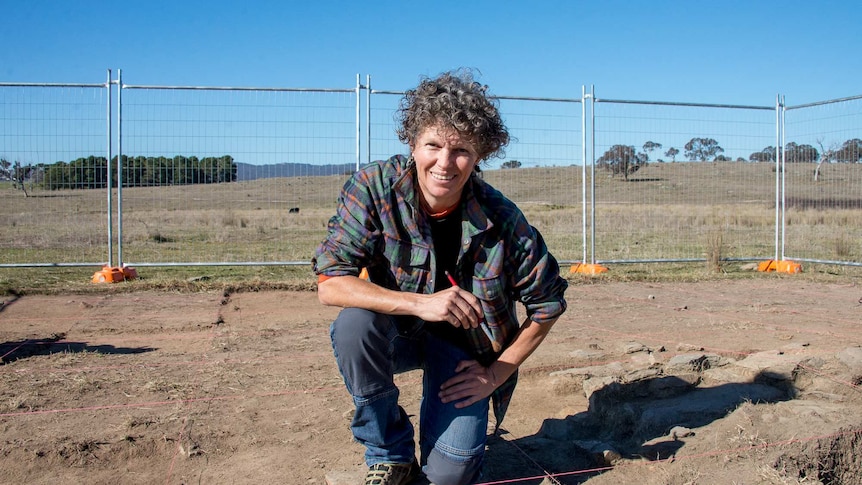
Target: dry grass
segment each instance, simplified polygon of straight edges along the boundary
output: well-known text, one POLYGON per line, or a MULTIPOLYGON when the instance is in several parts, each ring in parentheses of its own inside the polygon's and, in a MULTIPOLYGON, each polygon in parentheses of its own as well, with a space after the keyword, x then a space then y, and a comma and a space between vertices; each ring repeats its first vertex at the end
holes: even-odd
MULTIPOLYGON (((732 163, 652 163, 627 182, 596 172, 596 259, 607 261, 694 259, 705 261, 710 271, 726 268, 725 260, 769 258, 774 254, 775 222, 775 175, 770 164, 732 163)), ((174 187, 129 188, 123 189, 123 260, 133 264, 199 262, 308 262, 324 233, 345 176, 268 179, 227 184, 174 187), (300 207, 299 213, 288 213, 292 207, 300 207)), ((107 203, 104 191, 89 190, 45 192, 36 190, 27 198, 7 185, 0 188, 0 228, 0 263, 103 263, 107 258, 107 203)), ((787 256, 827 260, 862 261, 862 164, 825 166, 819 182, 815 183, 806 164, 788 165, 787 213, 787 256)), ((562 261, 583 260, 581 171, 579 166, 485 171, 484 178, 519 204, 533 225, 541 230, 554 254, 562 261)), ((226 272, 195 269, 195 273, 220 273, 226 272)), ((233 269, 248 279, 250 272, 233 269)), ((114 215, 114 234, 119 229, 114 215)), ((5 276, 0 270, 0 286, 5 276)))

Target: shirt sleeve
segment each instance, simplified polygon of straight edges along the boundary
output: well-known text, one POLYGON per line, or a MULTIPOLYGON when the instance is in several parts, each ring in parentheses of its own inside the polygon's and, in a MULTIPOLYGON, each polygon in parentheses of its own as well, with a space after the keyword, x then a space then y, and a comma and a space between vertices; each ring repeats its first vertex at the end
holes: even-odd
POLYGON ((367 266, 371 259, 374 247, 380 235, 373 198, 369 189, 367 172, 360 171, 354 174, 345 184, 339 196, 336 213, 328 222, 326 239, 316 249, 312 264, 315 275, 327 277, 351 275, 358 276, 362 267, 367 266))
POLYGON ((565 312, 567 305, 565 298, 565 292, 569 283, 561 276, 558 262, 549 251, 540 232, 529 224, 522 217, 521 223, 516 225, 515 234, 517 241, 517 248, 515 257, 517 280, 515 284, 518 298, 526 308, 527 316, 533 321, 540 324, 554 321, 565 312))

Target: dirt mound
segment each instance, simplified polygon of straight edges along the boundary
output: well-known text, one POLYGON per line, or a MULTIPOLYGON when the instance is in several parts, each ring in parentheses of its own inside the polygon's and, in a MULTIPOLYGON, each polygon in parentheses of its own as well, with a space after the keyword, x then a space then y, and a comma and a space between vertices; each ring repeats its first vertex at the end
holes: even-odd
POLYGON ((773 466, 785 476, 799 480, 800 483, 814 481, 827 485, 857 484, 862 483, 862 430, 842 430, 835 436, 821 439, 807 445, 801 452, 792 454, 783 454, 778 458, 773 466))

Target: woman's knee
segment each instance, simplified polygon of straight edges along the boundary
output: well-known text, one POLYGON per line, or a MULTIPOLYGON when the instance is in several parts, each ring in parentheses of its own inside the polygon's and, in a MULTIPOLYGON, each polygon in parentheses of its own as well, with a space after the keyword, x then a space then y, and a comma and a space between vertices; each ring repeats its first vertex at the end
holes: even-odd
POLYGON ((387 329, 388 317, 371 311, 357 308, 346 308, 341 311, 331 327, 330 332, 333 347, 339 355, 354 355, 357 351, 361 353, 369 348, 377 348, 388 343, 387 329))
POLYGON ((428 455, 424 471, 430 482, 436 485, 465 485, 477 482, 480 477, 484 454, 484 448, 470 452, 452 453, 434 447, 428 455))

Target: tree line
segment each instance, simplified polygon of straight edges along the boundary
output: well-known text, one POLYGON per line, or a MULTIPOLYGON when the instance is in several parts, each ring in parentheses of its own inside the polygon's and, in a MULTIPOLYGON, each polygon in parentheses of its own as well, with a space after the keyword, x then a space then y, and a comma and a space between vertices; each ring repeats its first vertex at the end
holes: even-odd
MULTIPOLYGON (((157 157, 131 156, 123 155, 121 159, 123 187, 137 187, 200 184, 235 182, 237 178, 237 165, 232 156, 226 155, 219 157, 203 157, 178 155, 171 158, 161 156, 157 157)), ((108 164, 106 158, 92 155, 68 162, 60 161, 50 164, 22 165, 18 162, 12 164, 5 160, 0 160, 1 174, 13 180, 15 187, 24 189, 24 181, 28 180, 31 186, 38 186, 48 190, 71 189, 95 189, 107 187, 108 175, 108 164)), ((117 156, 111 160, 111 185, 117 187, 118 175, 116 168, 117 156)))
MULTIPOLYGON (((819 141, 820 149, 807 144, 787 143, 780 155, 788 163, 862 163, 862 139, 855 138, 846 141, 840 146, 825 147, 819 141)), ((626 178, 649 162, 652 152, 663 149, 662 144, 648 140, 642 147, 642 151, 638 151, 634 145, 612 145, 596 162, 596 166, 610 171, 614 175, 622 174, 626 178)), ((684 145, 684 156, 690 161, 734 161, 724 155, 724 150, 716 139, 695 137, 684 145)), ((776 162, 776 149, 772 146, 767 146, 761 150, 750 154, 748 160, 738 156, 736 162, 776 162)), ((663 155, 675 162, 680 150, 671 146, 663 155)), ((657 162, 665 162, 662 158, 657 162)))

